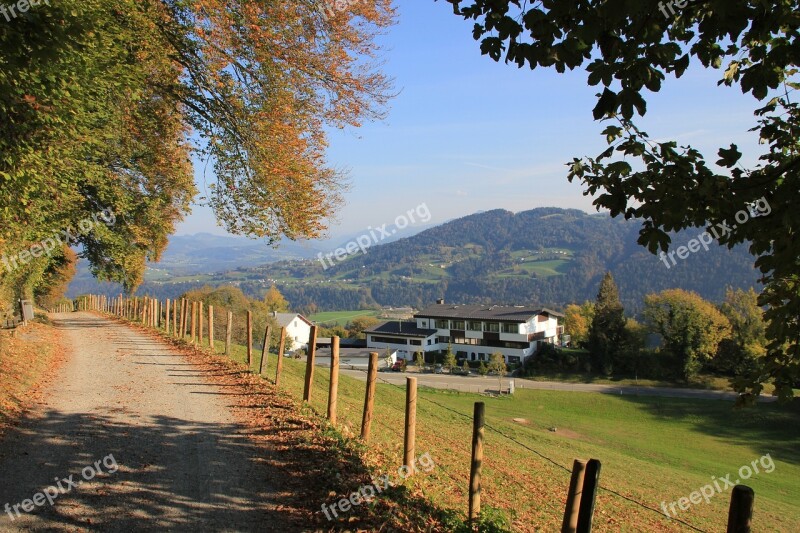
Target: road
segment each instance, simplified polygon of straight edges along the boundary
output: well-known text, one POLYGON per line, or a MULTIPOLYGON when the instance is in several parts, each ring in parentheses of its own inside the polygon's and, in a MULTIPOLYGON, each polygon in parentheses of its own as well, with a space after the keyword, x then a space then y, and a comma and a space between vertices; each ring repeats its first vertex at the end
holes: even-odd
MULTIPOLYGON (((734 401, 738 395, 733 392, 698 389, 662 387, 627 386, 543 381, 503 377, 502 382, 503 393, 508 390, 509 380, 513 379, 515 388, 520 389, 548 390, 636 396, 645 396, 734 401)), ((404 386, 406 377, 417 377, 418 385, 441 389, 447 389, 478 393, 496 393, 500 387, 498 377, 473 375, 469 376, 410 372, 406 373, 392 372, 380 372, 379 377, 381 381, 404 386)), ((366 381, 367 360, 363 358, 350 357, 346 363, 342 358, 341 373, 366 381)), ((328 355, 315 358, 317 365, 329 367, 330 361, 328 355)), ((758 399, 763 402, 777 401, 775 397, 763 396, 758 399)))
POLYGON ((236 422, 230 408, 230 390, 212 382, 207 373, 163 342, 135 329, 86 313, 53 315, 71 352, 60 372, 20 423, 0 444, 0 472, 4 473, 0 489, 0 531, 296 531, 277 509, 281 501, 280 476, 261 460, 244 427, 236 422))

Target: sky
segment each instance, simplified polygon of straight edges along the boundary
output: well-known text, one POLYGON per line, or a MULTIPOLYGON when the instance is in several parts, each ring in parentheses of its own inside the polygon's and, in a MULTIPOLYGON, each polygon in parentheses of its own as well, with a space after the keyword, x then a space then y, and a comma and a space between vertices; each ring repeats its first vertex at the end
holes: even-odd
MULTIPOLYGON (((441 0, 397 0, 398 22, 381 38, 383 71, 394 79, 398 96, 391 102, 386 119, 355 129, 330 132, 329 164, 349 170, 350 189, 328 232, 333 237, 355 234, 385 223, 392 224, 397 217, 424 204, 430 214, 429 226, 477 212, 500 208, 515 212, 540 207, 577 208, 591 213, 596 211, 578 183, 568 183, 566 163, 575 157, 595 156, 608 147, 600 133, 606 126, 591 117, 599 88, 587 86, 585 70, 559 74, 553 69, 532 70, 495 62, 480 53, 479 43, 472 39, 472 23, 454 15, 451 5, 441 0)), ((754 116, 755 100, 736 89, 716 86, 722 72, 691 67, 681 79, 667 78, 660 93, 643 95, 648 103, 648 114, 637 123, 656 140, 673 139, 700 149, 714 162, 717 149, 736 142, 744 153, 743 163, 752 163, 756 139, 747 130, 756 124, 754 116)), ((225 234, 208 208, 195 206, 192 214, 176 228, 178 236, 202 232, 225 234)), ((202 194, 205 188, 198 164, 198 187, 202 194)))

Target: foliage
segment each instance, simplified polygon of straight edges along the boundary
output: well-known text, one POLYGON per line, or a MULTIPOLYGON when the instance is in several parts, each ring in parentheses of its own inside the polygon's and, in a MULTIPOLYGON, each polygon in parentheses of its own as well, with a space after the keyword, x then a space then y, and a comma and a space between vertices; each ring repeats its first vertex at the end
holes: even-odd
POLYGON ((287 301, 274 284, 267 290, 267 291, 264 297, 264 302, 270 312, 277 312, 281 313, 289 311, 289 305, 287 301))
POLYGON ((378 325, 381 321, 374 317, 370 316, 359 316, 349 322, 346 327, 349 338, 355 338, 364 339, 366 338, 365 331, 378 325))
POLYGON ((800 282, 796 248, 792 240, 800 225, 800 212, 796 207, 800 198, 800 108, 790 95, 799 88, 796 67, 800 60, 797 44, 800 5, 797 0, 782 0, 765 4, 740 0, 726 3, 723 10, 716 4, 691 2, 668 14, 670 3, 653 0, 632 4, 600 1, 524 3, 514 0, 449 0, 456 14, 474 22, 473 37, 481 42, 481 52, 494 59, 532 68, 553 67, 559 72, 584 66, 590 86, 601 86, 593 112, 594 119, 610 122, 603 132, 609 146, 600 156, 573 160, 568 178, 580 180, 598 208, 609 210, 612 215, 643 221, 638 242, 653 253, 667 250, 671 241, 669 232, 684 228, 705 227, 721 245, 730 247, 747 242, 765 286, 758 302, 766 307, 768 350, 763 373, 752 374, 737 387, 760 394, 762 381, 772 379, 782 399, 792 396, 792 384, 800 375, 800 282), (735 87, 752 96, 761 150, 753 167, 744 169, 737 144, 721 147, 710 162, 698 149, 670 140, 657 141, 635 125, 635 115, 644 116, 648 108, 643 92, 658 92, 669 77, 680 78, 692 64, 720 71, 718 86, 735 87))
POLYGON ((659 334, 663 340, 663 351, 675 364, 681 378, 688 380, 696 374, 704 364, 708 364, 717 352, 720 342, 730 334, 731 328, 727 318, 714 306, 696 294, 678 289, 673 289, 646 296, 644 316, 651 330, 659 334))
POLYGON ((446 351, 442 365, 444 369, 450 372, 455 368, 457 368, 458 363, 452 349, 452 345, 448 343, 448 347, 446 351))
MULTIPOLYGON (((216 179, 206 200, 228 231, 269 238, 313 238, 324 232, 327 219, 339 204, 345 176, 325 163, 326 127, 354 126, 381 116, 390 95, 390 81, 375 68, 378 49, 375 39, 394 19, 390 1, 360 2, 327 17, 317 2, 264 2, 256 0, 66 0, 31 11, 0 26, 0 196, 8 200, 0 210, 0 254, 13 256, 60 231, 76 228, 105 209, 114 213, 114 224, 100 224, 75 239, 96 277, 121 282, 128 291, 141 284, 146 260, 157 261, 175 224, 187 213, 195 191, 191 154, 212 163, 216 179)), ((46 290, 44 273, 59 258, 47 255, 12 273, 0 270, 0 297, 46 290)))
POLYGON ((611 374, 613 370, 615 356, 624 346, 626 340, 624 310, 620 301, 618 290, 611 273, 607 272, 600 285, 594 309, 594 314, 589 331, 588 348, 591 355, 592 367, 595 372, 611 374))
POLYGON ((489 370, 487 366, 484 361, 480 361, 480 363, 477 370, 480 376, 485 376, 488 374, 489 370))
POLYGON ((589 335, 589 329, 594 317, 595 312, 594 303, 586 300, 582 305, 570 304, 564 310, 565 318, 564 322, 565 328, 565 333, 571 335, 571 342, 573 346, 578 347, 585 345, 588 341, 589 335))

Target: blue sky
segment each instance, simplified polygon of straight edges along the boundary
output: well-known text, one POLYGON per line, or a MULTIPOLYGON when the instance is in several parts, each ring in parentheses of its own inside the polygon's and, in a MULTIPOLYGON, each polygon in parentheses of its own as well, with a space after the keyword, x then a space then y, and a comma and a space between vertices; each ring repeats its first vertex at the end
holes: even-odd
MULTIPOLYGON (((607 147, 600 133, 606 125, 594 121, 591 114, 598 88, 586 85, 586 73, 582 70, 560 74, 552 70, 532 70, 495 62, 480 54, 479 45, 471 36, 472 23, 455 16, 449 3, 429 0, 403 0, 398 2, 399 20, 382 39, 384 71, 394 79, 399 96, 391 102, 387 119, 353 130, 332 132, 328 161, 335 166, 349 169, 351 188, 329 232, 333 237, 355 233, 385 223, 425 202, 434 224, 483 210, 502 208, 516 212, 536 207, 553 206, 594 211, 590 198, 583 196, 580 185, 567 183, 565 163, 575 157, 597 154, 607 147)), ((659 94, 646 94, 648 113, 639 123, 656 140, 674 139, 701 149, 712 162, 717 149, 735 142, 745 154, 744 162, 752 163, 756 139, 746 130, 755 125, 753 97, 741 95, 737 89, 716 87, 721 72, 692 68, 679 80, 668 78, 659 94)), ((200 232, 223 233, 209 209, 195 206, 193 214, 178 226, 178 235, 200 232)))

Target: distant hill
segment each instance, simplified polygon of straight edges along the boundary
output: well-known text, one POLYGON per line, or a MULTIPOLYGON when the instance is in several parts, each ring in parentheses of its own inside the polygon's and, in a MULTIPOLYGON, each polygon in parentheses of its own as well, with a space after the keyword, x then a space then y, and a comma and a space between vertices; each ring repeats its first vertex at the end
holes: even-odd
MULTIPOLYGON (((382 305, 422 307, 440 297, 450 302, 526 304, 562 307, 568 303, 594 299, 602 275, 609 269, 617 280, 623 302, 630 311, 639 310, 644 294, 675 287, 693 290, 713 301, 721 301, 726 286, 743 287, 757 286, 758 273, 745 247, 730 250, 714 245, 707 251, 701 249, 670 268, 636 243, 639 225, 635 222, 613 219, 606 215, 554 208, 539 208, 514 214, 504 210, 495 210, 471 215, 431 228, 411 237, 371 247, 366 254, 357 253, 338 263, 334 259, 324 267, 317 259, 281 261, 257 267, 242 268, 203 279, 175 279, 142 287, 151 293, 173 293, 195 284, 234 283, 253 296, 260 296, 269 285, 275 282, 296 309, 338 310, 382 305)), ((673 235, 674 250, 702 232, 698 229, 673 235)))

